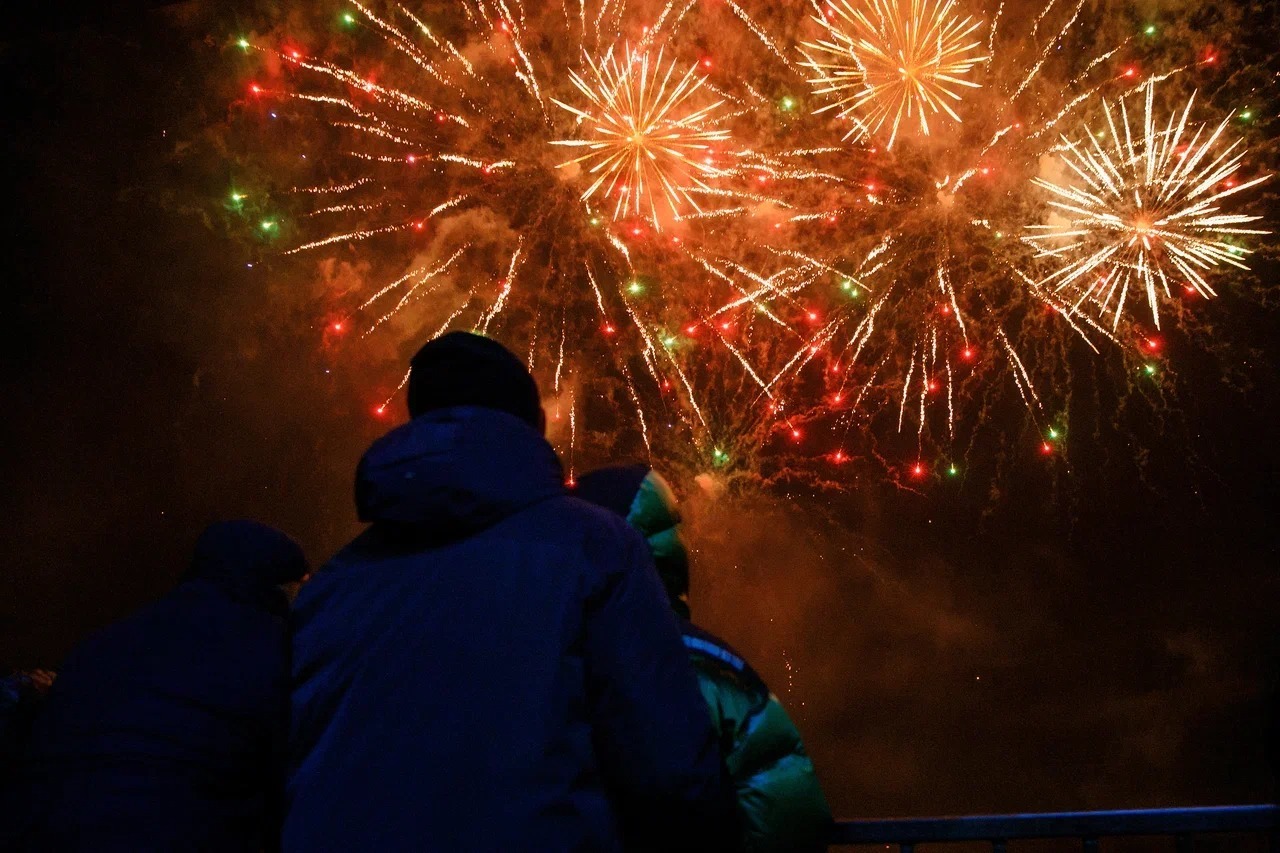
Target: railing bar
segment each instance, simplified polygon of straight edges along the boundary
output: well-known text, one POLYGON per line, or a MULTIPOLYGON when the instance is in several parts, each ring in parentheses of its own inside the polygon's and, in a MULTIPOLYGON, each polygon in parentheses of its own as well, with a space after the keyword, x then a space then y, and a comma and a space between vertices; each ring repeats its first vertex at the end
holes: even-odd
MULTIPOLYGON (((837 844, 911 844, 941 842, 981 841, 1042 838, 1092 838, 1133 835, 1165 835, 1170 836, 1233 832, 1275 832, 1280 812, 1274 804, 1199 808, 970 816, 966 817, 848 821, 837 824, 831 841, 837 844)), ((1280 853, 1280 847, 1273 846, 1272 853, 1280 853)))

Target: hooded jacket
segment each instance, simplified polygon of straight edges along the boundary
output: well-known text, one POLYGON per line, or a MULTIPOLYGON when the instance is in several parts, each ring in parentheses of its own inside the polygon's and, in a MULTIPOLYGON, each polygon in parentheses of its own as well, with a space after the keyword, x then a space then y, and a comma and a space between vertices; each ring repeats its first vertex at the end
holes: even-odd
POLYGON ((580 477, 576 493, 586 500, 612 510, 645 536, 672 607, 682 618, 682 637, 718 735, 727 770, 735 786, 742 838, 738 849, 752 853, 824 850, 833 820, 799 732, 780 702, 746 660, 722 640, 687 621, 689 580, 687 552, 680 534, 680 517, 674 494, 664 479, 646 465, 603 468, 580 477))
POLYGON ((274 847, 278 831, 278 790, 283 778, 288 699, 287 600, 276 584, 300 578, 307 570, 301 548, 278 531, 252 522, 227 522, 211 526, 199 540, 193 562, 183 582, 157 603, 85 640, 66 660, 34 725, 17 795, 24 813, 10 825, 27 829, 17 849, 106 851, 259 850, 274 847))
POLYGON ((485 408, 457 407, 423 414, 375 443, 358 465, 357 510, 370 527, 314 576, 295 602, 292 760, 283 846, 288 850, 603 851, 618 849, 620 834, 655 835, 654 818, 679 822, 689 849, 719 849, 734 832, 731 790, 722 782, 716 739, 643 541, 617 517, 566 495, 559 460, 541 435, 513 415, 485 408))

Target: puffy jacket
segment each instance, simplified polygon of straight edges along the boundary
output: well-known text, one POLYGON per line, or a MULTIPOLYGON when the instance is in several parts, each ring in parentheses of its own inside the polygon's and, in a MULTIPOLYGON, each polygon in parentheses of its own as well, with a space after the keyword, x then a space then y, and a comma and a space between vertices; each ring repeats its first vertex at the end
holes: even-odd
POLYGON ((300 578, 307 570, 301 549, 281 533, 247 521, 213 525, 200 540, 188 578, 157 603, 85 640, 65 661, 34 725, 16 799, 22 812, 9 826, 26 830, 16 849, 108 851, 259 850, 274 846, 279 826, 279 788, 283 781, 289 688, 287 600, 275 583, 300 578))
POLYGON ((732 791, 723 779, 717 744, 676 626, 642 540, 618 517, 566 495, 559 460, 542 436, 515 416, 484 408, 460 407, 423 414, 375 443, 359 464, 356 489, 359 514, 372 525, 311 579, 295 602, 292 759, 284 840, 286 850, 603 851, 618 849, 621 834, 643 840, 675 825, 683 829, 675 849, 722 849, 735 833, 732 791))
MULTIPOLYGON (((782 705, 742 656, 720 639, 682 619, 682 637, 719 736, 721 750, 736 790, 742 838, 739 849, 754 852, 824 850, 833 819, 800 735, 782 705)), ((672 608, 687 617, 688 561, 679 528, 680 518, 674 494, 664 479, 646 465, 607 467, 580 477, 576 493, 584 499, 613 510, 647 538, 672 608)))
POLYGON ((825 850, 833 819, 801 737, 781 703, 740 655, 720 639, 685 622, 682 638, 697 672, 700 688, 719 731, 721 748, 736 789, 743 842, 740 849, 753 852, 825 850))

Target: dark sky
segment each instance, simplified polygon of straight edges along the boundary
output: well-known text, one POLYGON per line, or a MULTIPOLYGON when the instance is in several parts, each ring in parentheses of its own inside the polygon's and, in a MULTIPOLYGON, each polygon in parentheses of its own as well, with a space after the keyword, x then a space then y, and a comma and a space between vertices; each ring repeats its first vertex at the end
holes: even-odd
MULTIPOLYGON (((1167 418, 1106 417, 1073 455, 1070 476, 1051 477, 1014 465, 995 486, 969 481, 953 494, 910 495, 880 483, 835 496, 777 492, 718 502, 694 495, 688 507, 696 543, 694 613, 741 648, 791 706, 809 741, 837 812, 848 816, 1226 803, 1275 797, 1260 745, 1269 720, 1264 688, 1275 659, 1278 547, 1276 311, 1229 294, 1217 303, 1218 331, 1236 338, 1232 367, 1251 382, 1224 382, 1219 360, 1179 352, 1184 392, 1167 418)), ((320 562, 357 530, 349 491, 358 454, 388 425, 369 418, 367 382, 350 366, 327 373, 314 311, 263 311, 277 285, 268 269, 245 267, 251 250, 224 234, 215 211, 229 180, 216 158, 183 156, 183 143, 226 116, 227 104, 209 97, 211 75, 226 74, 219 31, 204 45, 189 27, 138 5, 94 13, 5 10, 3 163, 11 171, 3 317, 3 506, 0 512, 0 664, 54 665, 79 638, 163 591, 178 576, 199 527, 217 517, 250 515, 284 527, 320 562)))

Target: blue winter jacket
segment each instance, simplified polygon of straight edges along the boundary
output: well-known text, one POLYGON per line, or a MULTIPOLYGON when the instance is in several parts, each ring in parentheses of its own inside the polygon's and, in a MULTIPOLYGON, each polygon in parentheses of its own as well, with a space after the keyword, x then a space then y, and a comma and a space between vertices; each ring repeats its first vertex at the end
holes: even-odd
POLYGON ((458 407, 421 416, 375 443, 359 464, 356 488, 359 516, 372 525, 313 578, 294 603, 292 759, 284 840, 286 850, 594 851, 619 849, 619 839, 661 838, 665 850, 675 825, 688 849, 720 849, 734 840, 733 804, 705 707, 644 541, 617 516, 565 495, 560 461, 542 436, 514 416, 484 408, 458 407))
POLYGON ((211 526, 199 542, 188 578, 158 602, 86 639, 66 660, 34 724, 27 757, 12 803, 20 812, 0 828, 0 849, 6 849, 5 830, 19 833, 13 849, 40 851, 258 851, 275 848, 279 830, 279 788, 285 767, 289 687, 287 598, 274 584, 301 577, 307 568, 301 549, 281 533, 251 522, 227 522, 211 526))

